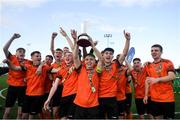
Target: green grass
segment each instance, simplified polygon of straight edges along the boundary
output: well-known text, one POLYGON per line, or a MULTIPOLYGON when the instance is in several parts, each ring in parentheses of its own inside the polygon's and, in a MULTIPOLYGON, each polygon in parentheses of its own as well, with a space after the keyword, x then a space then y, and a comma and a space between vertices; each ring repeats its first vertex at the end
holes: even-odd
MULTIPOLYGON (((176 112, 180 112, 180 93, 176 93, 175 96, 176 102, 176 106, 175 110, 176 112)), ((0 90, 7 87, 8 86, 6 82, 6 80, 7 76, 1 76, 0 79, 0 90)), ((4 112, 4 108, 5 100, 1 98, 0 99, 0 118, 1 120, 4 112)), ((12 110, 11 118, 16 118, 17 105, 15 105, 15 106, 12 110)), ((131 111, 134 113, 138 113, 136 111, 134 99, 132 100, 132 104, 131 111)), ((180 113, 178 114, 176 114, 175 118, 178 119, 180 119, 180 113)), ((6 95, 6 91, 2 94, 6 95)), ((134 118, 137 118, 137 116, 134 116, 134 118)))

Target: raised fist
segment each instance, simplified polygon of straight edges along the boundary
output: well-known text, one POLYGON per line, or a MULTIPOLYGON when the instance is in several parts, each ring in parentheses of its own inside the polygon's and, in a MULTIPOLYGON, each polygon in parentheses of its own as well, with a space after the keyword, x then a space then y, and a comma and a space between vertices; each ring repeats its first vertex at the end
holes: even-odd
POLYGON ((78 39, 77 38, 77 31, 73 29, 72 31, 71 29, 71 35, 74 40, 78 39))
POLYGON ((21 35, 17 33, 14 33, 13 37, 14 39, 22 37, 21 36, 21 35))
POLYGON ((130 33, 126 32, 125 31, 124 29, 124 35, 127 40, 130 40, 131 38, 130 33))
POLYGON ((52 34, 52 38, 55 38, 56 37, 58 33, 57 32, 53 32, 52 34))

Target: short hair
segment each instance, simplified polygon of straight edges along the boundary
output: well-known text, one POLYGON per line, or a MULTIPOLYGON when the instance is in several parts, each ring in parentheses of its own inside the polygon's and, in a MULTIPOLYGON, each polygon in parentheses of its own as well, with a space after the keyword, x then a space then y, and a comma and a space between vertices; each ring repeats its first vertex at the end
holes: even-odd
POLYGON ((86 58, 88 56, 94 57, 95 59, 95 55, 91 53, 87 54, 86 54, 84 58, 86 58))
POLYGON ((20 47, 21 48, 16 49, 16 52, 20 50, 22 50, 25 54, 26 50, 25 49, 20 47))
POLYGON ((112 48, 105 48, 103 51, 103 53, 107 51, 109 51, 113 53, 114 53, 114 49, 112 48))
POLYGON ((63 52, 64 51, 60 48, 58 48, 54 51, 59 51, 63 52))
POLYGON ((31 57, 32 56, 37 53, 38 54, 42 54, 38 51, 34 51, 31 53, 31 57))
POLYGON ((151 46, 151 48, 156 47, 158 47, 160 50, 160 52, 163 52, 163 47, 162 46, 158 44, 155 44, 151 46))
POLYGON ((48 57, 53 60, 53 56, 51 55, 46 55, 46 57, 48 57))
POLYGON ((63 49, 66 49, 64 48, 68 49, 69 49, 69 48, 65 46, 63 49))
POLYGON ((140 61, 141 63, 141 59, 139 58, 135 58, 134 57, 133 62, 136 61, 140 61))

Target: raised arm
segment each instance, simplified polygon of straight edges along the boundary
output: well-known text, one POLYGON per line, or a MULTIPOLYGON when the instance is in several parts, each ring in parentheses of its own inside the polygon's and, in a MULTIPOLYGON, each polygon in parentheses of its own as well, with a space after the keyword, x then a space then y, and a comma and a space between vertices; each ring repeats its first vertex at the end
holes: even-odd
POLYGON ((88 54, 86 48, 87 47, 83 47, 83 60, 87 54, 88 54))
POLYGON ((79 53, 78 55, 79 51, 79 46, 77 44, 78 37, 77 36, 77 31, 73 30, 72 29, 71 34, 74 40, 74 44, 73 57, 75 68, 78 69, 80 67, 81 63, 80 59, 79 58, 79 53))
POLYGON ((124 29, 124 35, 126 39, 125 45, 123 51, 123 52, 120 56, 118 60, 120 64, 122 64, 128 52, 130 44, 130 40, 131 38, 130 33, 126 32, 125 31, 124 29))
POLYGON ((60 27, 60 31, 61 35, 65 37, 72 51, 73 51, 74 47, 72 40, 71 40, 67 34, 63 29, 64 28, 60 27))
POLYGON ((102 56, 102 55, 99 50, 95 47, 97 43, 92 41, 91 37, 90 39, 91 45, 93 50, 98 58, 98 60, 97 69, 96 69, 98 73, 101 73, 102 72, 102 68, 104 60, 102 56))
POLYGON ((12 42, 16 39, 20 37, 21 37, 21 35, 17 33, 14 33, 14 34, 10 39, 5 45, 3 48, 3 50, 5 54, 6 58, 8 58, 10 53, 9 50, 8 50, 12 42))
POLYGON ((127 74, 130 75, 130 74, 133 69, 132 65, 129 63, 127 59, 125 59, 126 67, 127 65, 128 69, 127 74))
POLYGON ((54 40, 57 35, 57 33, 55 32, 53 32, 51 37, 51 41, 50 48, 52 55, 54 56, 55 51, 54 48, 54 40))

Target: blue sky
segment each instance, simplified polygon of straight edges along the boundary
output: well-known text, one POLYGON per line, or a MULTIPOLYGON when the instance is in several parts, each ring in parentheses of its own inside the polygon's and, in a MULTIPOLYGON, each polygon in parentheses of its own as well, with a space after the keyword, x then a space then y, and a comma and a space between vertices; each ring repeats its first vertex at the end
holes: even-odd
MULTIPOLYGON (((23 47, 27 49, 26 58, 30 58, 30 53, 35 50, 38 50, 42 52, 43 59, 46 54, 50 54, 50 40, 52 32, 59 32, 59 28, 60 26, 64 28, 66 32, 70 35, 70 29, 76 29, 81 34, 81 24, 85 21, 87 21, 87 33, 94 39, 99 41, 97 48, 102 51, 107 45, 107 38, 104 37, 104 34, 112 34, 112 36, 109 40, 109 46, 115 49, 115 55, 122 51, 125 41, 123 34, 123 30, 130 32, 132 37, 131 42, 131 46, 135 47, 136 52, 135 57, 140 57, 143 62, 148 61, 152 61, 150 52, 150 48, 152 45, 157 43, 162 45, 164 49, 163 58, 169 59, 173 61, 175 66, 176 67, 180 66, 180 54, 179 56, 180 48, 180 0, 0 0, 0 44, 3 49, 3 46, 15 32, 21 34, 21 38, 14 41, 10 48, 11 53, 15 53, 16 48, 23 47)), ((55 48, 59 47, 62 48, 68 45, 65 39, 59 34, 55 41, 55 48)), ((0 61, 1 61, 5 58, 1 48, 0 53, 1 54, 0 61)))

